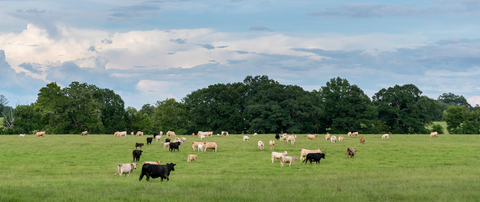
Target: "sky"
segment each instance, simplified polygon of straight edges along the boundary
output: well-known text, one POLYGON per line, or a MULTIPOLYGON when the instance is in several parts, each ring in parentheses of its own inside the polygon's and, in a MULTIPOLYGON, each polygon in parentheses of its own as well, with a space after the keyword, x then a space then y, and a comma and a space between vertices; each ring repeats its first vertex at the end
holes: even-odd
POLYGON ((452 93, 465 96, 472 106, 480 103, 480 0, 381 1, 359 0, 352 1, 332 0, 293 1, 287 0, 213 0, 209 1, 181 0, 153 0, 141 1, 119 0, 43 0, 39 1, 19 0, 0 0, 0 94, 6 96, 11 105, 28 104, 36 101, 39 90, 52 81, 64 87, 75 81, 113 90, 125 100, 125 105, 139 109, 145 104, 152 104, 172 97, 179 101, 191 92, 219 83, 242 82, 246 76, 266 75, 284 85, 297 85, 309 91, 317 90, 332 78, 341 77, 358 86, 370 97, 383 88, 414 83, 426 96, 436 99, 443 93, 452 93))

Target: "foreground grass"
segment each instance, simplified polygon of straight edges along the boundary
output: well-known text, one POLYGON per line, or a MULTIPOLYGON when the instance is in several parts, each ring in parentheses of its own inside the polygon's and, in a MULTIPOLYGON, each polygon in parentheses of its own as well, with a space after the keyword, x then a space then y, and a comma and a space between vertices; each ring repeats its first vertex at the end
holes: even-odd
POLYGON ((474 201, 480 199, 480 185, 478 181, 480 161, 480 153, 477 148, 480 143, 480 136, 441 135, 437 138, 428 138, 428 135, 393 135, 388 139, 381 139, 381 135, 362 135, 367 139, 364 145, 359 143, 358 138, 346 137, 345 142, 332 144, 320 136, 313 140, 307 140, 306 135, 299 135, 295 146, 278 141, 275 151, 288 151, 289 155, 299 156, 301 148, 314 149, 321 148, 326 155, 326 159, 322 159, 320 164, 305 165, 296 160, 291 167, 280 167, 278 160, 271 164, 268 142, 274 135, 250 136, 250 141, 242 142, 242 135, 218 136, 206 138, 217 143, 219 147, 217 153, 210 151, 204 153, 191 151, 191 141, 199 141, 198 137, 187 136, 187 143, 180 145, 180 152, 169 153, 158 141, 142 148, 144 152, 140 162, 161 160, 165 163, 177 163, 176 170, 171 173, 169 182, 160 182, 160 178, 138 181, 142 162, 129 177, 114 177, 118 163, 132 163, 132 152, 135 142, 145 142, 146 137, 123 137, 115 138, 111 135, 90 135, 83 137, 76 135, 48 135, 44 138, 31 135, 22 138, 13 135, 0 137, 0 201, 192 201, 373 201, 474 201), (347 146, 358 150, 357 155, 351 160, 345 154, 347 146), (258 151, 257 146, 258 139, 267 143, 265 151, 258 151), (188 154, 198 154, 198 159, 190 163, 186 162, 188 154))

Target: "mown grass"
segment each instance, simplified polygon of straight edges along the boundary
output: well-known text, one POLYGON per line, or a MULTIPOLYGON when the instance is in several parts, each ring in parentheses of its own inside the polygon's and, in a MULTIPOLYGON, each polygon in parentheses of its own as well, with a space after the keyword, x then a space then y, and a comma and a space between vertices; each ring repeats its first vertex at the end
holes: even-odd
POLYGON ((28 135, 23 138, 12 136, 0 136, 0 201, 475 201, 480 199, 480 184, 478 180, 480 173, 480 152, 478 148, 480 136, 448 135, 441 135, 437 138, 430 138, 426 135, 391 135, 389 139, 381 139, 381 135, 360 135, 366 138, 365 144, 360 144, 358 138, 346 137, 345 142, 332 144, 320 136, 313 140, 307 140, 306 135, 299 135, 295 146, 277 141, 276 151, 288 151, 289 155, 299 156, 301 148, 314 149, 321 148, 326 155, 326 159, 322 159, 320 164, 304 164, 299 161, 294 162, 291 167, 280 167, 278 160, 271 164, 268 141, 273 139, 274 135, 266 135, 250 136, 250 141, 242 142, 242 135, 216 136, 206 139, 218 143, 218 153, 208 151, 204 153, 191 151, 191 141, 199 141, 198 137, 187 136, 187 143, 180 145, 180 152, 169 153, 158 141, 142 148, 144 152, 140 160, 171 162, 176 163, 175 170, 171 173, 169 182, 156 179, 138 181, 142 162, 129 177, 113 177, 119 163, 131 163, 135 142, 145 142, 146 137, 119 137, 115 138, 111 135, 90 135, 83 137, 76 135, 49 135, 45 138, 28 135), (348 146, 359 150, 353 159, 347 158, 346 151, 348 146), (266 151, 258 151, 257 140, 263 140, 266 144, 266 151), (187 154, 198 154, 198 160, 187 163, 187 154))

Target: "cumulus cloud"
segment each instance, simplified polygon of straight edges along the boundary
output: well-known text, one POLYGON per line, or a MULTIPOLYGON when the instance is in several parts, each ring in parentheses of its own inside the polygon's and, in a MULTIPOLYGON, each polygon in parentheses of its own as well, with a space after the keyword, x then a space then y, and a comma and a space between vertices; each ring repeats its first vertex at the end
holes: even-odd
POLYGON ((474 96, 467 98, 467 102, 472 106, 480 105, 480 96, 474 96))

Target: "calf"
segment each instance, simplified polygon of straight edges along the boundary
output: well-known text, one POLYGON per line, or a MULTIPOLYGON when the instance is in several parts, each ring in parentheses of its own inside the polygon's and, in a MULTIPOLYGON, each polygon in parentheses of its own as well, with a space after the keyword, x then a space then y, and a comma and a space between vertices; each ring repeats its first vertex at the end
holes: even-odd
POLYGON ((151 137, 149 137, 145 140, 147 140, 147 145, 150 144, 151 145, 153 138, 151 137))
POLYGON ((308 153, 304 161, 306 165, 307 161, 310 161, 311 164, 313 160, 314 161, 317 163, 320 163, 320 160, 321 158, 325 159, 325 154, 321 153, 308 153))
POLYGON ((140 147, 140 148, 144 146, 144 143, 135 143, 135 147, 138 148, 136 147, 140 147))
POLYGON ((289 168, 293 162, 298 159, 296 156, 281 156, 280 160, 280 164, 282 167, 284 163, 289 163, 289 168))
POLYGON ((274 163, 274 159, 279 159, 283 156, 287 155, 287 151, 282 152, 284 153, 274 152, 272 152, 271 156, 271 160, 273 164, 274 163))
POLYGON ((155 179, 156 178, 160 177, 161 178, 161 182, 163 182, 163 179, 167 179, 168 182, 169 180, 169 178, 170 172, 175 170, 174 167, 177 164, 170 163, 165 165, 160 165, 144 164, 142 167, 142 171, 140 177, 139 176, 139 181, 141 181, 146 174, 146 180, 149 181, 150 177, 155 179))
POLYGON ((179 145, 182 143, 180 142, 173 142, 169 144, 169 151, 171 152, 175 150, 176 148, 178 152, 179 150, 179 145))
POLYGON ((353 158, 357 150, 355 150, 352 148, 347 148, 347 155, 351 158, 353 158))
POLYGON ((205 139, 205 136, 204 135, 200 135, 201 140, 205 139))
POLYGON ((195 148, 198 147, 199 144, 203 144, 203 142, 192 142, 192 150, 195 151, 195 148))
POLYGON ((365 142, 365 138, 363 137, 360 138, 360 143, 364 144, 365 142))
POLYGON ((258 147, 260 150, 264 150, 264 143, 261 141, 258 142, 258 147))
POLYGON ((197 155, 188 155, 187 163, 188 162, 190 162, 197 159, 197 155))
POLYGON ((201 152, 199 151, 205 152, 204 145, 203 143, 199 144, 198 145, 198 151, 201 152))
POLYGON ((274 150, 275 146, 275 141, 271 140, 269 142, 270 149, 273 150, 274 150))
POLYGON ((161 138, 160 134, 159 136, 158 134, 156 137, 155 135, 155 140, 158 142, 161 138))
POLYGON ((243 136, 243 141, 248 141, 249 139, 249 137, 247 136, 243 136))
POLYGON ((165 150, 166 146, 169 146, 170 142, 164 142, 166 143, 162 142, 161 143, 163 146, 165 150))
POLYGON ((132 155, 133 155, 133 159, 134 163, 136 159, 137 163, 140 159, 140 157, 143 151, 141 150, 133 150, 132 155))
POLYGON ((275 135, 275 139, 279 140, 280 138, 279 134, 278 133, 275 135))
POLYGON ((122 176, 122 174, 126 173, 127 175, 125 176, 129 176, 129 174, 134 170, 132 169, 136 169, 136 165, 139 165, 134 163, 128 164, 124 164, 120 163, 117 167, 118 170, 117 171, 114 175, 115 177, 117 174, 121 174, 119 175, 122 176))

